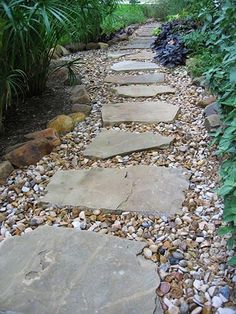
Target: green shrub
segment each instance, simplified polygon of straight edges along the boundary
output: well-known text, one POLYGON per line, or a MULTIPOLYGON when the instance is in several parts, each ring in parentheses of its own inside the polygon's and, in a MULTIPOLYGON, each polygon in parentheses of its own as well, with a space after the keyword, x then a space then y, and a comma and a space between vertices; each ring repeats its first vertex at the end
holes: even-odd
POLYGON ((119 5, 112 15, 106 17, 104 20, 102 24, 102 31, 103 33, 108 35, 125 27, 132 24, 145 22, 146 18, 143 12, 142 7, 141 5, 129 4, 121 4, 123 5, 119 5))
MULTIPOLYGON (((223 125, 214 135, 214 139, 213 143, 218 144, 218 153, 224 161, 223 162, 220 169, 221 187, 218 194, 224 199, 224 210, 223 217, 226 225, 219 230, 220 235, 229 234, 228 245, 230 249, 236 248, 236 43, 236 34, 233 26, 236 22, 236 8, 234 0, 226 0, 222 1, 220 6, 214 5, 213 1, 207 0, 195 1, 191 0, 189 9, 196 18, 197 14, 199 21, 203 24, 201 32, 185 36, 185 42, 192 50, 195 61, 188 67, 194 75, 198 76, 205 72, 205 78, 213 92, 219 95, 218 101, 221 106, 223 125), (202 38, 203 34, 205 38, 202 38)), ((236 265, 236 255, 228 262, 232 265, 236 265)))

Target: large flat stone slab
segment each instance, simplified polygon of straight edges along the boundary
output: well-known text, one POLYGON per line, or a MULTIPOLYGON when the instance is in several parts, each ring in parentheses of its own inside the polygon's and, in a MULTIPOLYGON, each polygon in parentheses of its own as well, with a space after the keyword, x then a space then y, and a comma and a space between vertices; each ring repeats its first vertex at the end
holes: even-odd
POLYGON ((188 182, 180 170, 170 168, 150 166, 145 166, 134 166, 121 169, 113 168, 100 168, 85 170, 76 170, 58 171, 53 177, 47 188, 48 192, 42 201, 44 202, 59 206, 78 206, 84 208, 95 209, 97 208, 109 211, 130 211, 148 213, 161 213, 166 215, 173 214, 179 211, 185 198, 184 192, 188 187, 188 182))
POLYGON ((115 87, 113 88, 116 93, 120 96, 127 97, 131 97, 135 98, 142 97, 153 97, 160 94, 168 94, 175 93, 175 89, 169 86, 161 85, 150 86, 144 85, 133 85, 131 86, 121 86, 115 87))
POLYGON ((144 50, 142 51, 141 52, 127 55, 125 59, 128 60, 152 60, 156 54, 151 51, 146 51, 144 50))
POLYGON ((136 53, 133 51, 126 51, 122 50, 124 51, 116 51, 108 52, 107 56, 110 58, 117 59, 115 58, 119 58, 121 57, 131 55, 136 53))
POLYGON ((84 152, 84 155, 88 157, 106 159, 118 155, 123 155, 139 151, 151 149, 162 149, 167 147, 175 139, 172 137, 166 137, 150 132, 142 133, 138 133, 128 132, 116 130, 102 130, 102 132, 96 136, 92 143, 88 146, 84 152))
POLYGON ((63 228, 49 227, 43 226, 32 232, 19 237, 13 237, 2 242, 0 248, 0 265, 1 269, 0 292, 0 313, 18 314, 50 314, 54 313, 61 314, 109 314, 122 313, 126 314, 135 313, 139 314, 148 313, 163 313, 155 291, 160 282, 154 264, 137 255, 141 252, 145 244, 109 236, 101 235, 91 232, 63 228))
POLYGON ((142 123, 150 123, 148 124, 163 122, 169 122, 173 121, 176 117, 179 111, 179 107, 165 102, 124 102, 126 103, 106 104, 102 105, 102 117, 104 125, 116 125, 122 123, 129 123, 133 122, 142 123))
POLYGON ((153 74, 133 75, 122 76, 120 75, 112 75, 108 76, 105 78, 105 82, 110 83, 121 85, 140 84, 150 84, 163 83, 165 80, 165 74, 163 73, 153 73, 153 74))
POLYGON ((135 42, 137 43, 133 42, 135 43, 131 43, 120 47, 121 50, 137 49, 147 49, 151 47, 151 45, 148 41, 147 43, 145 42, 135 42))
POLYGON ((122 61, 117 63, 116 63, 113 65, 112 65, 111 69, 118 72, 135 71, 137 71, 154 70, 159 68, 157 64, 149 62, 131 61, 122 61))

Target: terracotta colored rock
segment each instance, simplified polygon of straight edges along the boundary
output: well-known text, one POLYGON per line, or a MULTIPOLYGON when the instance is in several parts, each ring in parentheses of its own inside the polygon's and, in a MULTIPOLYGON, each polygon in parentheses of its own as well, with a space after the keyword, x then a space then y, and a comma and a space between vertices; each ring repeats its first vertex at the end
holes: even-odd
POLYGON ((24 137, 27 139, 33 140, 34 139, 45 139, 49 141, 51 145, 52 144, 55 147, 61 144, 60 138, 59 137, 55 129, 51 128, 49 128, 42 130, 27 134, 24 137))
POLYGON ((72 118, 66 115, 58 115, 58 116, 53 119, 54 120, 49 121, 48 125, 47 126, 48 128, 52 128, 59 134, 61 134, 69 132, 73 129, 74 125, 72 118))
POLYGON ((74 124, 74 125, 78 123, 79 122, 84 121, 86 117, 84 113, 80 112, 75 112, 77 113, 73 113, 69 115, 72 119, 74 124))
POLYGON ((170 283, 166 282, 161 282, 161 283, 158 289, 157 288, 157 293, 159 296, 163 296, 169 292, 171 288, 171 287, 170 283))
POLYGON ((3 184, 7 178, 14 169, 12 165, 9 161, 2 161, 4 162, 0 162, 0 184, 3 184))
POLYGON ((9 161, 15 166, 20 168, 21 167, 27 166, 33 164, 35 164, 44 156, 51 153, 53 149, 53 145, 47 140, 45 139, 37 139, 30 141, 16 149, 5 155, 5 158, 9 161))
POLYGON ((73 104, 72 108, 72 112, 81 112, 85 114, 87 117, 91 111, 91 107, 90 105, 82 104, 73 104))
POLYGON ((100 47, 99 43, 98 43, 91 42, 86 45, 86 50, 99 49, 100 47))
POLYGON ((84 86, 82 85, 77 85, 73 87, 72 86, 71 93, 71 100, 72 104, 77 103, 83 104, 87 104, 91 103, 91 98, 89 94, 86 90, 84 86))
POLYGON ((209 97, 208 97, 197 102, 197 105, 204 108, 208 105, 210 105, 212 103, 216 102, 217 98, 215 96, 211 96, 209 97))

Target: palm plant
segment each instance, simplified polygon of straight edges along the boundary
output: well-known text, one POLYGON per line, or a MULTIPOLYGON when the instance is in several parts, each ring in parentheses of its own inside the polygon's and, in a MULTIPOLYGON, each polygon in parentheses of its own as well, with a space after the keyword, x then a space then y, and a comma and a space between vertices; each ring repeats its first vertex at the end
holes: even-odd
POLYGON ((0 122, 2 119, 2 114, 6 107, 13 102, 13 97, 25 94, 29 96, 36 95, 40 95, 45 89, 53 51, 61 38, 69 35, 81 41, 88 40, 92 37, 97 38, 101 32, 101 24, 106 15, 110 14, 115 8, 116 0, 11 0, 0 0, 0 65, 1 73, 0 80, 1 84, 0 93, 0 122))

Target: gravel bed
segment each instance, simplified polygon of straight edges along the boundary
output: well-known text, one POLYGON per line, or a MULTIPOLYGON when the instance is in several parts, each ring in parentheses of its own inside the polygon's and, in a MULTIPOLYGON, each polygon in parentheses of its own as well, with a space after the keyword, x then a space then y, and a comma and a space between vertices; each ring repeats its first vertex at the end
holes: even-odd
MULTIPOLYGON (((106 50, 80 52, 85 64, 78 71, 83 75, 85 84, 93 100, 93 109, 90 116, 83 122, 78 124, 73 131, 62 138, 62 144, 49 155, 43 158, 37 165, 14 171, 4 186, 0 186, 0 239, 29 232, 43 224, 86 230, 117 236, 137 241, 144 241, 147 245, 143 252, 144 257, 155 262, 163 284, 156 290, 167 313, 231 313, 230 310, 223 312, 222 308, 232 308, 235 297, 236 271, 227 265, 228 258, 233 255, 233 251, 228 251, 226 247, 227 237, 223 238, 217 235, 217 229, 222 223, 222 203, 214 192, 218 185, 218 175, 219 161, 215 154, 215 148, 210 146, 210 139, 204 126, 203 109, 196 106, 196 102, 206 96, 204 89, 193 85, 185 67, 181 67, 171 71, 161 68, 166 73, 167 83, 176 88, 176 94, 158 96, 149 100, 163 100, 180 106, 181 111, 176 121, 168 124, 162 123, 147 125, 133 123, 112 128, 137 132, 153 131, 162 135, 175 137, 174 144, 165 150, 134 153, 124 157, 119 156, 106 160, 90 160, 83 157, 83 150, 100 131, 102 127, 101 114, 101 104, 109 102, 135 101, 135 99, 117 97, 110 89, 111 84, 103 83, 105 76, 110 73, 109 66, 118 60, 108 59, 106 50), (133 213, 107 214, 100 210, 82 211, 78 208, 61 208, 49 207, 40 203, 40 199, 52 175, 59 169, 77 169, 101 167, 106 168, 113 167, 120 168, 139 164, 163 166, 176 168, 183 167, 190 181, 190 188, 186 195, 181 214, 172 217, 158 216, 145 216, 133 213)), ((125 60, 125 56, 119 60, 125 60)))

